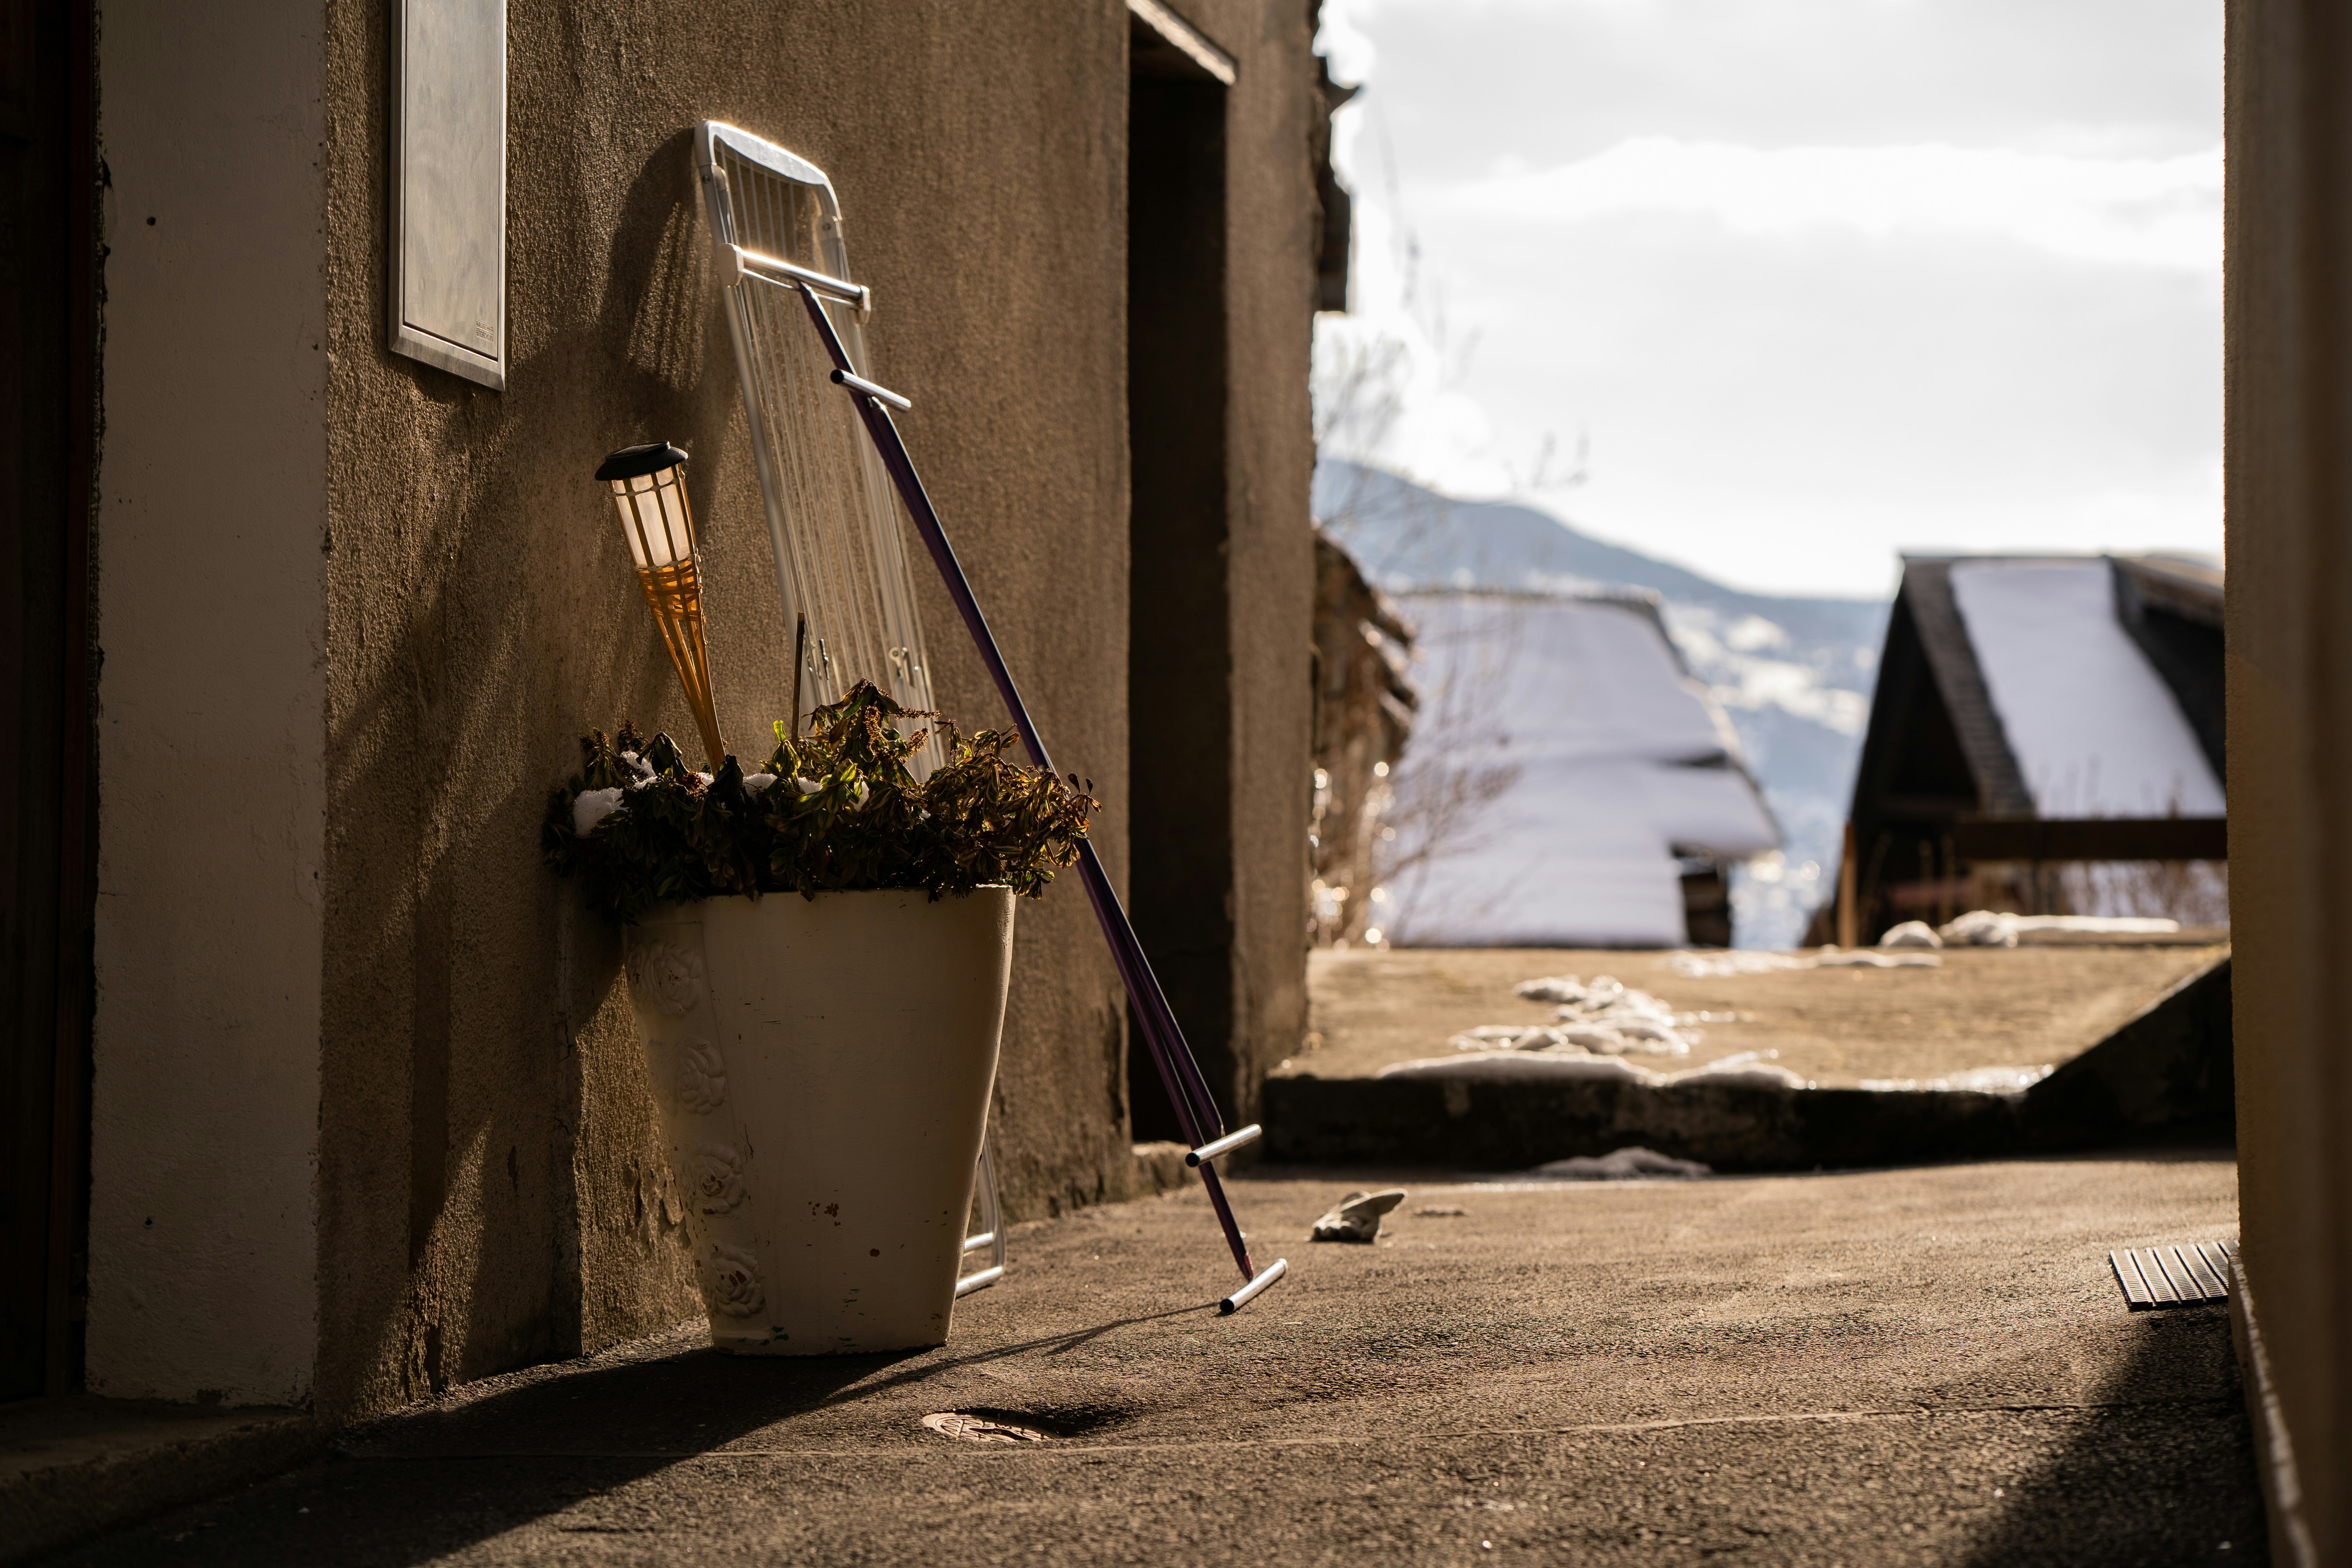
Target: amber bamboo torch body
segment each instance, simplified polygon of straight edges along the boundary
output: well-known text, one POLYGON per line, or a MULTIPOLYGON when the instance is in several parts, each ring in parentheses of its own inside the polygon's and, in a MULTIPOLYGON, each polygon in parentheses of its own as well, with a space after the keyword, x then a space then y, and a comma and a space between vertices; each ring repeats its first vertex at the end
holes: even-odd
POLYGON ((645 596, 656 622, 714 773, 721 767, 728 752, 717 721, 699 583, 698 542, 683 474, 688 454, 666 441, 614 451, 597 471, 597 479, 610 486, 645 596))
POLYGON ((639 567, 637 576, 660 628, 668 655, 678 676, 714 773, 728 753, 717 722, 696 561, 690 557, 664 567, 639 567))

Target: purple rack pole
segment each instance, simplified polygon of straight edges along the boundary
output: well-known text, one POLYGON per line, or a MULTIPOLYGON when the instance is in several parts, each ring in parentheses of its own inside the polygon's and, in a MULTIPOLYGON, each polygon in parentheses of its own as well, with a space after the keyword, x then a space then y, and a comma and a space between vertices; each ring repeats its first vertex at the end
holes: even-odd
MULTIPOLYGON (((863 421, 959 611, 1035 765, 1057 773, 887 407, 860 380, 815 293, 800 289, 806 310, 863 421)), ((1196 1148, 1223 1134, 1223 1119, 1090 840, 1080 840, 1080 875, 1129 996, 1134 999, 1148 1048, 1189 1143, 1196 1148)), ((1254 1282, 1257 1273, 1213 1163, 1205 1160, 1197 1168, 1244 1282, 1254 1282)))

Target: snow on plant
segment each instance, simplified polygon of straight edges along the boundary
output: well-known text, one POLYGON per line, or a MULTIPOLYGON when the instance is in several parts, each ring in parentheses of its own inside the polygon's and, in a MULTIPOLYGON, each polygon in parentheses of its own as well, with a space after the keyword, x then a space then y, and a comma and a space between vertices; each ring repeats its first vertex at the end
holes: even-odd
POLYGON ((936 721, 950 760, 919 782, 906 763, 929 733, 906 721, 937 717, 902 708, 869 682, 861 682, 840 701, 813 712, 807 735, 778 723, 774 752, 750 774, 730 755, 714 776, 693 770, 666 733, 646 742, 628 724, 611 739, 597 731, 582 739, 583 770, 551 796, 542 832, 543 855, 557 873, 583 878, 592 905, 624 924, 660 903, 731 895, 919 888, 934 898, 999 883, 1031 897, 1076 858, 1097 802, 1075 774, 1067 780, 1005 758, 1014 736, 989 730, 966 738, 943 720, 936 721))

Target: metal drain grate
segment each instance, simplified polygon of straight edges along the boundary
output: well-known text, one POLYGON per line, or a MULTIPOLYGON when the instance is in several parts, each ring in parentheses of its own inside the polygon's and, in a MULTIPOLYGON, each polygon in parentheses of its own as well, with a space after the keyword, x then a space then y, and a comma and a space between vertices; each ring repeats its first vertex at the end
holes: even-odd
POLYGON ((2229 1262, 2235 1250, 2234 1243, 2213 1243, 2110 1251, 2109 1260, 2132 1311, 2226 1301, 2229 1262))

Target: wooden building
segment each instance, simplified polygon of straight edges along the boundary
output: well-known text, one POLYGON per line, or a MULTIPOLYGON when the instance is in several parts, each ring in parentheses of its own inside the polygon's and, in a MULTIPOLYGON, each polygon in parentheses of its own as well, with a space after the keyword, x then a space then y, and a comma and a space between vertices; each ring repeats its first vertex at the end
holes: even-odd
POLYGON ((2054 908, 2065 896, 2048 868, 2062 863, 2205 861, 2225 859, 2221 569, 2186 557, 2153 556, 1908 557, 1891 616, 1853 798, 1840 898, 1853 908, 1852 929, 1841 931, 1840 905, 1824 906, 1809 938, 1870 941, 1899 921, 1947 919, 1966 907, 2054 908))

